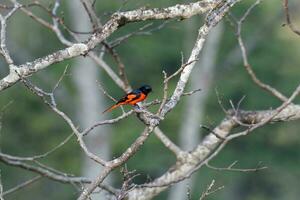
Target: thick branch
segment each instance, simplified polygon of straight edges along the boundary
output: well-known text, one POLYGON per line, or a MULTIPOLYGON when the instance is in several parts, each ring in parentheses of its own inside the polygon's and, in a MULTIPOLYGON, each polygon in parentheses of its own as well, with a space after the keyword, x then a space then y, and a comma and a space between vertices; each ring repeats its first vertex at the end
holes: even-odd
POLYGON ((157 19, 182 18, 187 18, 197 14, 201 14, 213 8, 217 4, 215 1, 207 0, 189 4, 176 5, 171 7, 159 9, 140 9, 131 11, 115 13, 107 23, 103 25, 102 29, 98 32, 92 35, 88 41, 84 43, 80 43, 74 44, 67 48, 58 51, 41 58, 39 58, 31 62, 18 66, 16 74, 13 69, 4 79, 0 80, 0 91, 5 89, 11 86, 20 80, 20 78, 17 73, 23 77, 29 76, 36 72, 45 68, 55 63, 68 59, 82 55, 86 55, 89 51, 95 48, 95 46, 103 41, 107 38, 119 28, 127 23, 141 21, 157 19))
POLYGON ((79 196, 78 200, 84 200, 88 198, 91 193, 95 190, 97 186, 101 184, 103 181, 113 169, 120 166, 125 163, 128 159, 134 155, 143 144, 149 136, 151 132, 152 132, 154 128, 152 127, 147 127, 143 132, 135 141, 130 147, 126 149, 126 150, 122 155, 115 159, 109 162, 106 166, 100 173, 95 180, 91 183, 89 187, 84 189, 80 196, 79 196))
POLYGON ((198 60, 197 59, 199 54, 203 47, 204 42, 206 37, 209 32, 224 16, 227 12, 233 5, 239 1, 240 0, 228 0, 217 5, 217 7, 210 12, 207 16, 206 18, 206 22, 199 30, 198 37, 196 41, 196 43, 192 51, 187 63, 189 63, 182 71, 181 75, 174 92, 171 98, 164 106, 161 112, 161 116, 163 116, 176 106, 182 95, 187 82, 188 81, 193 68, 195 66, 195 62, 192 61, 198 60))
MULTIPOLYGON (((145 200, 153 198, 153 197, 169 187, 171 185, 189 177, 194 172, 205 163, 206 160, 218 153, 219 145, 223 144, 224 140, 231 132, 233 128, 239 126, 236 120, 233 120, 231 116, 228 116, 214 129, 212 133, 205 137, 203 141, 192 151, 184 155, 178 160, 176 164, 160 177, 151 182, 136 188, 129 192, 129 200, 145 200), (216 134, 221 137, 215 137, 216 134)), ((238 114, 238 119, 241 121, 250 125, 257 124, 264 122, 272 116, 274 116, 269 123, 273 122, 284 121, 289 121, 293 120, 300 119, 300 105, 288 105, 279 113, 275 110, 253 111, 240 111, 238 114)))
MULTIPOLYGON (((65 174, 67 173, 55 173, 54 171, 50 171, 41 167, 36 166, 25 163, 25 162, 12 159, 9 158, 13 156, 11 156, 6 154, 0 153, 0 160, 1 162, 14 167, 18 167, 38 174, 42 176, 58 182, 71 184, 75 183, 84 184, 88 184, 92 182, 90 179, 83 177, 79 177, 69 176, 65 174)), ((100 187, 107 191, 111 193, 116 193, 115 189, 109 186, 100 183, 99 187, 100 187)))
MULTIPOLYGON (((226 13, 238 0, 230 0, 224 2, 220 4, 207 15, 206 22, 200 29, 195 45, 189 58, 188 63, 182 71, 181 75, 176 88, 170 100, 164 105, 162 111, 161 109, 160 117, 163 117, 170 111, 175 107, 183 93, 186 84, 188 80, 195 63, 194 60, 196 60, 199 54, 202 49, 204 41, 206 36, 213 27, 223 18, 226 13)), ((143 112, 146 115, 141 115, 145 123, 149 125, 149 130, 145 132, 137 139, 133 145, 129 148, 118 158, 112 161, 112 166, 107 165, 107 167, 97 176, 96 180, 92 183, 90 187, 85 189, 84 190, 78 199, 81 200, 87 199, 94 190, 97 184, 101 183, 104 179, 115 167, 119 166, 127 161, 137 150, 143 143, 147 138, 150 132, 158 125, 161 118, 156 118, 149 116, 143 112)), ((186 156, 181 156, 180 162, 182 159, 186 159, 186 156)), ((138 198, 140 199, 143 197, 138 194, 138 198)), ((185 166, 185 164, 182 165, 185 166)))

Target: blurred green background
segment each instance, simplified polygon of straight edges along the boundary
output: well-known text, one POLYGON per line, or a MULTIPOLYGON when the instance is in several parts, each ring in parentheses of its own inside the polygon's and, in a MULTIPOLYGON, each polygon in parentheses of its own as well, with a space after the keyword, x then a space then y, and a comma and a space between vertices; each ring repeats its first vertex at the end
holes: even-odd
MULTIPOLYGON (((213 178, 218 186, 224 185, 226 187, 207 198, 213 200, 217 199, 272 200, 287 200, 300 199, 300 152, 299 121, 268 125, 245 137, 241 137, 229 144, 212 162, 216 166, 224 167, 238 159, 238 167, 252 168, 261 162, 269 169, 253 173, 217 171, 204 167, 194 174, 195 182, 191 189, 191 199, 197 199, 213 178)), ((293 33, 286 27, 281 25, 285 22, 281 1, 263 1, 249 16, 243 26, 243 39, 250 42, 252 46, 248 56, 259 78, 289 96, 299 83, 300 66, 300 37, 293 33)), ((40 99, 30 93, 20 82, 0 94, 0 108, 12 102, 5 112, 1 120, 0 147, 2 151, 13 155, 26 156, 35 155, 47 151, 56 145, 71 133, 70 128, 44 105, 40 99)), ((134 88, 145 82, 152 85, 154 91, 147 101, 162 97, 162 69, 169 73, 174 72, 181 63, 181 51, 187 58, 186 43, 187 36, 193 40, 203 20, 202 16, 194 16, 195 25, 194 30, 187 35, 185 28, 189 20, 171 20, 164 27, 147 36, 133 36, 116 48, 124 63, 129 81, 134 88)), ((279 101, 253 84, 243 66, 239 55, 229 58, 230 52, 237 48, 237 40, 234 29, 226 17, 221 38, 212 85, 210 86, 209 95, 205 108, 204 121, 198 122, 212 127, 216 125, 224 118, 224 114, 218 103, 215 88, 222 94, 224 106, 230 108, 229 99, 236 103, 245 95, 241 108, 251 110, 259 110, 273 108, 280 105, 279 101)), ((8 47, 17 64, 21 64, 46 55, 63 47, 54 34, 19 11, 9 22, 7 35, 8 47)), ((152 135, 141 149, 127 164, 129 170, 136 170, 141 175, 135 178, 135 182, 140 183, 163 174, 175 161, 175 157, 152 135)), ((59 183, 47 179, 43 179, 28 187, 5 197, 8 200, 23 199, 75 199, 78 194, 73 186, 59 183)), ((74 137, 66 145, 41 161, 54 168, 80 176, 83 156, 74 137)), ((111 141, 112 155, 117 156, 125 150, 143 129, 143 124, 132 116, 112 126, 111 141)), ((122 6, 122 10, 134 9, 142 6, 153 7, 164 7, 179 3, 185 3, 190 1, 158 0, 146 1, 128 0, 126 4, 120 0, 96 0, 96 9, 104 23, 110 15, 122 6)), ((64 80, 57 94, 58 106, 67 113, 76 121, 76 91, 70 74, 64 80)), ((37 73, 30 78, 33 82, 46 89, 51 89, 62 73, 66 65, 72 66, 73 60, 67 60, 37 73)), ((178 142, 178 134, 181 124, 185 100, 194 96, 184 98, 159 126, 173 141, 178 142)), ((0 163, 1 175, 4 188, 8 189, 21 182, 33 177, 32 173, 0 163)), ((114 98, 120 97, 123 93, 103 71, 99 79, 114 98)), ((108 41, 135 30, 146 24, 146 22, 127 25, 113 35, 108 41)), ((293 22, 300 27, 300 2, 290 0, 293 22)), ((232 9, 232 13, 239 18, 254 1, 247 0, 239 3, 232 9)), ((58 14, 69 24, 71 19, 69 15, 66 2, 62 1, 58 14)), ((122 180, 119 170, 114 170, 113 186, 119 187, 122 180)), ((31 8, 33 12, 47 20, 52 20, 40 8, 31 8)), ((0 57, 1 77, 8 73, 7 67, 0 57)), ((158 195, 155 199, 167 199, 168 190, 158 195)), ((117 69, 110 56, 106 56, 105 60, 117 69)), ((52 7, 53 1, 43 0, 42 4, 52 7)), ((121 111, 117 111, 105 117, 118 116, 121 111)), ((177 79, 173 79, 169 89, 174 88, 177 79)), ((163 22, 155 21, 153 28, 163 22)), ((112 102, 108 98, 105 107, 112 102)), ((31 1, 19 1, 26 4, 31 1)), ((199 84, 198 88, 206 89, 199 84)), ((150 109, 156 110, 157 106, 150 109)))

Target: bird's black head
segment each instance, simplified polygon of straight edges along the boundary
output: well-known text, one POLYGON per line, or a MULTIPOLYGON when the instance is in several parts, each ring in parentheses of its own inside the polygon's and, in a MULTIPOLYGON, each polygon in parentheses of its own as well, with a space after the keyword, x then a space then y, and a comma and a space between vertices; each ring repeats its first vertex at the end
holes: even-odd
POLYGON ((141 90, 145 95, 146 93, 146 95, 152 91, 152 88, 148 85, 144 85, 138 89, 141 90))

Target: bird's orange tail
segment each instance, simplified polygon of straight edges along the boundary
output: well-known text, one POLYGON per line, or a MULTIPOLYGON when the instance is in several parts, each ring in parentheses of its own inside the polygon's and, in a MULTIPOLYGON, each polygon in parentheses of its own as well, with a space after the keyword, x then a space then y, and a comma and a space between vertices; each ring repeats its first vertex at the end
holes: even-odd
POLYGON ((119 105, 120 107, 120 104, 116 104, 112 106, 103 111, 102 114, 108 112, 109 112, 118 107, 119 105))

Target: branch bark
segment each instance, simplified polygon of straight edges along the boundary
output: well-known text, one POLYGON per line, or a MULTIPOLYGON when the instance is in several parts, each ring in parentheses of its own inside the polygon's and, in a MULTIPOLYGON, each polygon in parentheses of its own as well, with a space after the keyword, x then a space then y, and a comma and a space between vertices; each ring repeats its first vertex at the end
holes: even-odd
MULTIPOLYGON (((158 178, 150 182, 136 187, 136 188, 129 192, 129 200, 146 200, 151 199, 155 196, 161 192, 165 190, 171 185, 179 182, 189 177, 197 170, 212 158, 218 154, 220 150, 224 147, 227 142, 226 139, 233 129, 234 128, 240 126, 240 125, 233 117, 237 116, 239 120, 246 124, 253 125, 255 126, 257 124, 262 123, 270 119, 273 115, 273 117, 268 123, 274 122, 285 121, 290 121, 300 119, 300 105, 292 105, 287 106, 278 113, 276 110, 250 111, 239 111, 237 115, 232 113, 234 111, 228 112, 232 114, 228 116, 212 131, 215 133, 211 133, 205 137, 199 145, 192 151, 183 155, 176 163, 174 166, 170 167, 168 171, 158 178), (215 137, 216 134, 221 137, 215 137)), ((238 136, 242 136, 246 134, 242 134, 238 136)))
MULTIPOLYGON (((46 56, 35 60, 31 62, 14 67, 7 76, 0 80, 0 91, 1 91, 11 86, 20 80, 20 76, 24 77, 29 76, 41 70, 46 68, 55 63, 61 62, 61 61, 72 58, 85 55, 121 27, 128 23, 149 20, 167 19, 174 18, 188 18, 194 15, 198 14, 202 14, 208 11, 213 8, 222 1, 203 0, 194 3, 186 4, 179 4, 167 8, 157 9, 159 8, 149 9, 139 9, 131 11, 114 13, 110 19, 105 23, 100 31, 92 35, 87 42, 81 43, 72 44, 70 47, 57 51, 46 56)), ((231 2, 231 0, 227 2, 231 2)), ((2 30, 4 30, 2 26, 2 30)))
MULTIPOLYGON (((213 83, 213 79, 215 72, 215 64, 217 57, 217 53, 219 48, 219 44, 223 30, 223 23, 221 23, 213 29, 207 38, 204 48, 196 67, 191 77, 191 83, 190 88, 197 88, 202 87, 203 89, 201 92, 192 96, 186 100, 186 103, 179 134, 179 141, 180 147, 186 151, 192 150, 199 142, 201 135, 200 125, 203 120, 204 111, 207 98, 208 95, 213 83)), ((170 191, 169 200, 180 200, 186 198, 186 189, 188 185, 192 190, 193 186, 193 179, 191 178, 175 185, 170 191)))

